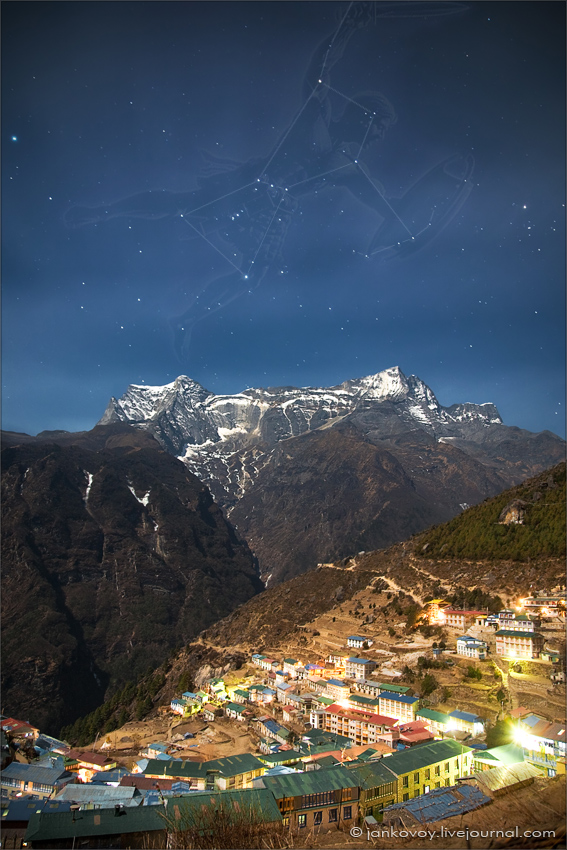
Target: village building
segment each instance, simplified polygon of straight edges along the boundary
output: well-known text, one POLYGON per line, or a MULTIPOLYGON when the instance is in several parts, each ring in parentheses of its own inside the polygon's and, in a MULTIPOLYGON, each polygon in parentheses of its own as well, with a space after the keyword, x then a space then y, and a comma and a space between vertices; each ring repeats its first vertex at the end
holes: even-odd
POLYGON ((443 608, 441 615, 444 626, 451 628, 466 631, 475 621, 479 617, 486 618, 488 612, 484 611, 455 609, 451 607, 443 608))
POLYGON ((533 631, 523 631, 503 629, 499 629, 495 634, 496 644, 496 654, 502 657, 513 659, 533 659, 538 658, 543 648, 544 643, 544 639, 542 635, 533 631))
POLYGON ((374 713, 379 713, 379 699, 356 693, 350 693, 348 697, 348 703, 351 707, 376 712, 374 713))
POLYGON ((421 708, 416 711, 416 719, 422 721, 436 737, 443 737, 451 727, 451 720, 450 715, 427 708, 421 708))
POLYGON ((566 725, 553 722, 542 718, 537 715, 529 714, 518 721, 518 732, 517 739, 518 743, 523 749, 525 760, 545 772, 548 777, 552 777, 558 774, 558 762, 566 757, 566 725))
POLYGON ((347 659, 345 666, 345 673, 346 677, 358 680, 365 680, 377 666, 376 662, 372 660, 353 657, 347 659))
POLYGON ((342 680, 334 679, 325 680, 325 686, 324 695, 335 700, 347 699, 350 693, 350 686, 342 680))
POLYGON ((389 757, 386 761, 387 767, 397 778, 397 802, 403 802, 423 794, 429 793, 433 788, 448 787, 455 784, 458 777, 471 775, 473 765, 472 749, 450 739, 446 739, 408 748, 389 757))
POLYGON ((343 824, 347 829, 358 822, 358 790, 357 777, 341 765, 330 768, 278 776, 263 776, 255 786, 262 786, 271 791, 278 805, 285 826, 289 826, 292 831, 318 832, 334 829, 343 824))
POLYGON ((116 761, 111 758, 104 755, 104 753, 92 752, 81 752, 77 750, 70 750, 68 756, 78 762, 76 769, 79 776, 82 782, 89 782, 96 772, 112 770, 118 766, 116 761))
POLYGON ((396 720, 390 716, 382 716, 376 713, 352 709, 346 709, 336 703, 324 709, 324 730, 333 734, 343 735, 347 737, 356 745, 366 745, 384 741, 384 733, 397 724, 396 720))
POLYGON ((378 682, 370 680, 366 680, 362 681, 355 681, 354 686, 356 691, 376 698, 382 693, 388 691, 405 695, 412 695, 413 692, 411 687, 407 686, 378 682))
POLYGON ((415 720, 415 713, 419 707, 419 698, 387 691, 379 694, 379 712, 384 715, 396 718, 401 721, 408 722, 415 720))
POLYGON ((468 635, 463 635, 457 639, 456 646, 457 650, 457 654, 470 658, 485 660, 488 650, 488 646, 486 642, 468 635))
POLYGON ((447 731, 458 731, 467 733, 469 735, 478 735, 484 732, 485 721, 479 716, 471 713, 455 710, 449 713, 450 723, 447 731))
POLYGON ((387 768, 389 759, 381 759, 377 761, 370 761, 363 765, 347 766, 349 770, 358 783, 359 789, 359 817, 361 821, 368 817, 372 817, 379 822, 382 818, 383 809, 397 801, 397 776, 387 768))
POLYGON ((511 613, 506 612, 506 615, 499 619, 499 623, 500 629, 520 631, 528 631, 535 632, 536 628, 536 624, 539 628, 540 620, 534 615, 511 613))
POLYGON ((556 616, 559 614, 565 615, 566 599, 565 592, 553 595, 541 595, 531 596, 521 600, 522 608, 528 613, 534 613, 543 616, 556 616))
POLYGON ((364 648, 364 643, 368 647, 373 644, 373 640, 369 638, 355 635, 352 635, 347 638, 347 646, 355 648, 360 649, 364 648))
POLYGON ((44 799, 53 796, 67 784, 75 782, 76 776, 71 772, 57 768, 44 767, 13 761, 0 773, 0 787, 3 795, 10 798, 25 795, 32 795, 37 798, 44 799))
POLYGON ((284 673, 288 674, 292 678, 297 678, 298 669, 302 666, 301 662, 296 659, 292 658, 284 658, 282 668, 284 673))

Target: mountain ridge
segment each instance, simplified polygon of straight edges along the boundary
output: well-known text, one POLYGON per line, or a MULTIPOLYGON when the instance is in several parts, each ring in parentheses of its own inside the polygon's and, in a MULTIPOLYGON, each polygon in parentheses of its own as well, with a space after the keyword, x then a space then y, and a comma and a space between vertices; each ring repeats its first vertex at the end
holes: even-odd
POLYGON ((415 375, 405 376, 398 366, 328 388, 250 388, 236 394, 216 396, 185 375, 162 387, 131 386, 119 400, 111 399, 100 423, 126 421, 154 436, 164 448, 184 462, 211 490, 215 499, 250 544, 260 563, 262 577, 277 582, 312 568, 317 562, 334 560, 356 550, 382 548, 438 522, 446 521, 463 509, 564 459, 564 441, 549 432, 535 434, 504 424, 494 404, 465 402, 442 407, 431 389, 415 375))

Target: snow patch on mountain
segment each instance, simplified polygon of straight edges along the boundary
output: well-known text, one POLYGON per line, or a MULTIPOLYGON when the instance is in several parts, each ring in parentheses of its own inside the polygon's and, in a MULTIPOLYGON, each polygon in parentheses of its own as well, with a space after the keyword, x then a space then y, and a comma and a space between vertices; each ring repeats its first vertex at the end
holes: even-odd
POLYGON ((439 441, 457 438, 473 439, 488 426, 503 424, 494 404, 462 403, 443 408, 430 388, 415 375, 406 377, 397 365, 373 375, 346 381, 335 387, 284 387, 250 388, 235 394, 215 395, 185 375, 164 386, 131 385, 120 399, 111 399, 99 424, 129 422, 150 431, 167 450, 185 462, 194 473, 208 484, 216 498, 226 505, 238 499, 254 481, 258 470, 268 462, 271 450, 277 443, 318 429, 332 427, 354 415, 363 415, 369 423, 368 430, 385 438, 395 432, 421 429, 439 441))

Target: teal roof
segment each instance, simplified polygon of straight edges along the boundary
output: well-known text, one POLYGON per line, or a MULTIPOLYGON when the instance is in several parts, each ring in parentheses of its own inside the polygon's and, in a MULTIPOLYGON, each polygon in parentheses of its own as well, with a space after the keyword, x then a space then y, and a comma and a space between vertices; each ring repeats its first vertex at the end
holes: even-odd
POLYGON ((351 694, 348 698, 350 702, 361 703, 359 704, 374 706, 374 707, 379 706, 379 699, 357 694, 351 694))
POLYGON ((277 776, 265 776, 261 779, 265 787, 273 793, 276 800, 285 797, 294 797, 348 788, 357 787, 357 779, 344 766, 334 766, 316 770, 293 774, 288 774, 277 776))
POLYGON ((397 784, 397 776, 388 767, 391 756, 386 759, 382 759, 353 767, 349 768, 349 772, 353 774, 359 787, 364 790, 393 782, 397 784))
POLYGON ((74 812, 49 812, 37 811, 32 814, 26 831, 25 840, 28 844, 43 841, 52 841, 76 838, 127 834, 147 831, 152 832, 165 829, 164 806, 145 806, 125 807, 117 818, 114 806, 107 808, 81 810, 78 814, 74 812))
POLYGON ((401 775, 462 754, 472 752, 471 748, 464 746, 452 739, 447 738, 441 741, 421 744, 406 749, 387 757, 388 768, 398 775, 401 775))
POLYGON ((381 683, 369 680, 366 680, 365 684, 372 687, 379 688, 384 691, 391 691, 397 693, 405 694, 409 692, 410 688, 409 686, 402 686, 391 684, 381 683))
POLYGON ((169 799, 167 809, 162 805, 141 806, 125 808, 117 818, 114 807, 105 809, 82 810, 78 816, 72 812, 36 812, 31 817, 26 835, 26 842, 54 841, 74 838, 107 836, 164 830, 169 823, 183 829, 191 826, 193 814, 201 819, 203 806, 215 811, 229 811, 236 819, 245 818, 249 823, 252 816, 266 823, 281 822, 281 814, 272 794, 264 789, 247 789, 236 791, 208 792, 197 792, 169 799))
POLYGON ((228 757, 223 757, 203 763, 207 771, 218 770, 222 775, 227 777, 264 768, 264 766, 255 755, 246 753, 235 755, 228 757))
POLYGON ((416 718, 420 717, 443 724, 448 724, 450 720, 449 714, 442 713, 428 708, 424 708, 416 711, 416 718))
POLYGON ((485 762, 495 766, 507 766, 524 762, 524 752, 522 748, 512 744, 507 744, 474 753, 474 760, 480 762, 485 762))
POLYGON ((258 759, 265 765, 273 766, 297 762, 301 760, 303 754, 298 750, 295 749, 291 750, 284 750, 279 752, 267 754, 259 754, 258 759))
POLYGON ((496 631, 495 636, 505 636, 525 638, 527 637, 534 638, 534 636, 542 637, 537 633, 530 631, 510 630, 503 629, 496 631))

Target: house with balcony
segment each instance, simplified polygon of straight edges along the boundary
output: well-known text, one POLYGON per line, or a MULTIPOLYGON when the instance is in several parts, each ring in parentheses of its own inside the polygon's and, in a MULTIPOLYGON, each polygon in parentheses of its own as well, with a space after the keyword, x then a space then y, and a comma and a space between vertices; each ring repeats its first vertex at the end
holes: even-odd
POLYGON ((381 742, 390 743, 389 733, 392 727, 397 726, 397 720, 388 716, 383 716, 374 712, 343 708, 341 705, 333 704, 325 709, 323 717, 324 723, 324 730, 333 734, 347 737, 354 745, 366 745, 381 742))

